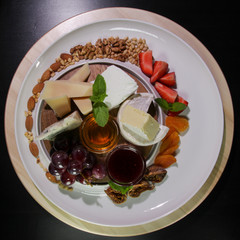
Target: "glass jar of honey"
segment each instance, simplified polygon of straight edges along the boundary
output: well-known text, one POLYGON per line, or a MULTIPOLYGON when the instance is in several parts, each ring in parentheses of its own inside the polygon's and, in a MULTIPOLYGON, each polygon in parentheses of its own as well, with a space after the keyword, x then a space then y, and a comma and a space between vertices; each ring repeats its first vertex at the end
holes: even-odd
POLYGON ((118 124, 110 114, 107 124, 103 127, 100 127, 96 122, 94 116, 93 118, 93 114, 89 114, 83 121, 80 127, 80 138, 83 145, 91 152, 101 154, 106 153, 113 149, 113 148, 117 146, 119 139, 120 134, 118 124))

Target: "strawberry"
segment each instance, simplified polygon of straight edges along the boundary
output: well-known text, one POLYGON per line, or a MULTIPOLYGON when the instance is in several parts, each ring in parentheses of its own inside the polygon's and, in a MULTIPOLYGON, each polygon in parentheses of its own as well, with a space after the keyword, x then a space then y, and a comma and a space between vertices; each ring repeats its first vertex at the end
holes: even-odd
POLYGON ((160 81, 160 82, 170 87, 172 87, 176 85, 176 81, 175 72, 171 72, 166 74, 158 80, 160 81))
MULTIPOLYGON (((185 99, 178 95, 176 99, 176 102, 179 102, 185 104, 187 107, 188 105, 188 103, 185 99)), ((176 116, 180 114, 182 112, 183 112, 183 110, 181 111, 176 112, 168 111, 167 114, 169 116, 176 116)))
POLYGON ((158 82, 155 82, 154 88, 155 86, 155 88, 163 99, 164 99, 169 103, 174 103, 176 99, 178 94, 177 93, 176 91, 158 82))
POLYGON ((153 73, 153 65, 152 52, 151 50, 147 50, 149 51, 139 53, 139 61, 140 67, 143 73, 149 76, 151 76, 153 73))
POLYGON ((168 63, 167 63, 163 61, 155 61, 153 68, 153 73, 150 79, 150 82, 153 83, 166 74, 168 69, 168 63))

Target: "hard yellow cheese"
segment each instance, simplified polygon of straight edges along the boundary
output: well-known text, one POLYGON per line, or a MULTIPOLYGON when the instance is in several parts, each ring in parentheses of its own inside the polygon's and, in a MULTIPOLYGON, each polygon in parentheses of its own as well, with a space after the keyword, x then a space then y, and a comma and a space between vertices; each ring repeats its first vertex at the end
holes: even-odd
POLYGON ((50 98, 57 97, 65 95, 70 98, 92 96, 92 83, 84 82, 78 83, 74 83, 67 80, 58 80, 56 81, 49 81, 45 82, 45 86, 42 92, 41 97, 41 98, 45 100, 45 99, 50 98))
MULTIPOLYGON (((90 74, 90 69, 88 64, 86 63, 68 80, 71 82, 80 83, 85 81, 90 74)), ((73 98, 73 100, 76 105, 83 115, 85 115, 91 112, 92 110, 92 103, 90 99, 86 97, 82 97, 84 98, 73 98)))
POLYGON ((138 140, 144 142, 152 141, 156 136, 160 128, 159 123, 149 114, 143 111, 133 107, 131 105, 127 105, 123 110, 120 121, 122 122, 123 126, 123 128, 138 140))
POLYGON ((82 82, 84 82, 90 74, 90 69, 88 63, 84 64, 69 80, 69 81, 77 83, 82 82))
POLYGON ((86 115, 92 111, 92 103, 90 99, 86 97, 87 98, 73 98, 73 100, 76 105, 83 115, 86 115))
POLYGON ((49 98, 47 98, 45 99, 46 103, 52 108, 58 117, 62 117, 71 111, 71 106, 70 99, 65 95, 62 96, 49 98))

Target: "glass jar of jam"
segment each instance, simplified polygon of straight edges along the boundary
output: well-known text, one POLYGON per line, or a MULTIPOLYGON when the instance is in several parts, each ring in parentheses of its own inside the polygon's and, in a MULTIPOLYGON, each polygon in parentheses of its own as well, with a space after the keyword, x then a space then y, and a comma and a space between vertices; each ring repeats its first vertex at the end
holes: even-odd
POLYGON ((133 185, 137 183, 142 179, 145 172, 146 167, 146 163, 145 160, 139 151, 134 147, 130 145, 127 145, 123 144, 125 145, 120 145, 118 146, 108 155, 106 164, 107 170, 108 175, 111 180, 120 185, 133 185))
POLYGON ((100 127, 96 122, 94 116, 93 118, 93 114, 89 114, 83 121, 80 127, 80 139, 83 145, 91 152, 101 154, 106 153, 112 150, 118 143, 120 134, 118 125, 117 123, 112 116, 109 116, 109 119, 107 123, 104 127, 100 127))

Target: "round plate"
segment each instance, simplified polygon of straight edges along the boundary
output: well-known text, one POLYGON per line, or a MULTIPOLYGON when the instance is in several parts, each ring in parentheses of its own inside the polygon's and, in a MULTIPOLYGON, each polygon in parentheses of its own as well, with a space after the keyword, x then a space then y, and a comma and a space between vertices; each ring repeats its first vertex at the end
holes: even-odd
MULTIPOLYGON (((96 21, 101 14, 110 18, 114 15, 118 17, 127 16, 139 20, 148 20, 153 23, 157 22, 158 26, 139 21, 117 19, 109 21, 96 22, 80 28, 66 30, 70 32, 57 41, 48 42, 45 46, 50 46, 44 53, 39 54, 37 46, 41 45, 47 37, 41 39, 30 51, 21 64, 17 71, 10 89, 6 110, 5 119, 10 118, 10 107, 12 102, 16 102, 16 95, 10 91, 18 87, 26 76, 18 96, 15 119, 15 132, 18 150, 14 147, 9 150, 14 167, 28 191, 49 211, 65 222, 80 229, 106 235, 133 235, 151 231, 164 227, 179 219, 195 208, 206 196, 214 186, 218 178, 212 169, 217 166, 216 161, 224 157, 224 161, 219 160, 223 171, 230 149, 225 149, 218 155, 222 143, 223 125, 223 114, 221 100, 216 83, 217 79, 219 89, 226 86, 226 82, 218 66, 207 50, 188 32, 169 20, 157 15, 140 10, 121 8, 123 9, 103 9, 84 14, 88 22, 96 21), (73 46, 79 44, 79 38, 83 44, 89 41, 95 42, 99 37, 114 36, 145 37, 149 46, 153 51, 154 57, 168 62, 171 70, 176 72, 179 93, 190 102, 190 111, 188 115, 190 122, 190 128, 187 134, 182 138, 180 151, 177 156, 178 162, 177 166, 169 168, 168 177, 163 183, 156 187, 156 191, 144 194, 138 199, 129 200, 125 205, 116 206, 106 197, 99 197, 82 195, 76 199, 68 194, 63 194, 55 185, 48 182, 43 173, 30 154, 24 151, 27 145, 27 140, 23 141, 24 137, 24 112, 27 100, 32 88, 36 82, 28 80, 39 78, 41 74, 61 52, 66 52, 73 46), (28 173, 40 191, 55 204, 50 202, 38 192, 27 176, 28 173), (27 174, 19 161, 18 151, 28 171, 27 174), (206 189, 206 182, 211 171, 214 175, 206 189), (31 64, 26 64, 26 57, 31 57, 31 64), (26 71, 37 58, 27 75, 26 71), (98 29, 103 29, 100 34, 96 34, 98 29), (196 194, 200 196, 196 202, 196 194), (181 213, 180 208, 186 211, 181 213), (141 13, 141 18, 136 16, 141 13), (73 217, 66 213, 70 213, 73 217)), ((60 28, 65 29, 69 25, 82 19, 83 15, 79 15, 61 24, 49 32, 47 35, 54 34, 60 28)), ((13 124, 9 122, 6 126, 7 143, 9 147, 12 132, 10 128, 13 124)), ((227 138, 231 146, 233 127, 228 125, 227 138)), ((226 90, 227 100, 232 107, 230 94, 226 90)), ((234 118, 231 111, 229 118, 234 118)))

